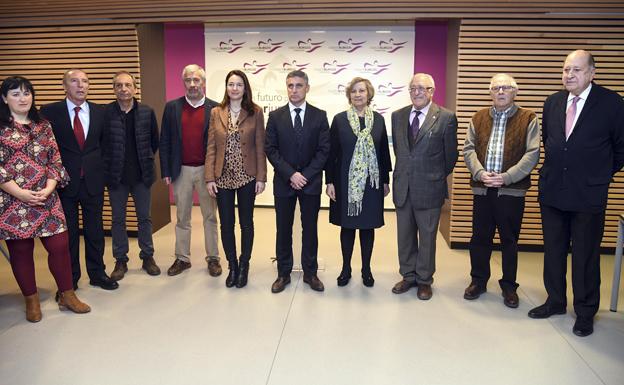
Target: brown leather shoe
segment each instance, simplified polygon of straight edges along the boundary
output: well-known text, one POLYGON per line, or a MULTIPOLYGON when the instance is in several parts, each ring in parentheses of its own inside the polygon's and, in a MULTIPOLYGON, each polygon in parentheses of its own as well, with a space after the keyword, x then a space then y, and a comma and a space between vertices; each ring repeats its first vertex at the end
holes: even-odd
POLYGON ((114 269, 111 274, 110 278, 115 281, 118 281, 124 278, 125 273, 128 271, 127 264, 126 262, 122 261, 117 261, 116 260, 114 269))
POLYGON ((469 300, 474 300, 480 297, 480 295, 486 292, 487 291, 486 287, 485 287, 474 282, 471 282, 469 286, 465 289, 464 295, 464 299, 469 300))
POLYGON ((208 263, 208 271, 211 276, 216 277, 221 275, 222 273, 222 268, 219 261, 217 260, 210 260, 209 258, 208 263))
POLYGON ((431 285, 423 284, 418 284, 417 297, 421 300, 429 300, 432 296, 432 290, 431 285))
POLYGON ((80 301, 73 290, 68 290, 60 293, 58 305, 60 310, 66 310, 68 309, 75 313, 81 314, 90 312, 91 308, 86 304, 80 301))
POLYGON ((504 304, 508 307, 513 308, 517 308, 519 305, 519 299, 515 289, 503 289, 502 291, 502 295, 504 300, 504 304))
POLYGON ((291 283, 290 275, 282 277, 283 276, 279 276, 276 280, 272 285, 271 289, 272 293, 278 293, 284 290, 287 285, 291 283))
POLYGON ((147 257, 143 259, 142 265, 142 269, 146 271, 150 276, 157 276, 161 274, 161 269, 157 266, 153 257, 147 257))
POLYGON ((26 319, 30 322, 34 323, 38 322, 42 319, 42 315, 38 293, 36 293, 29 296, 25 296, 26 312, 26 319))
POLYGON ((395 284, 396 285, 392 288, 392 292, 396 294, 401 294, 406 292, 412 287, 417 285, 416 282, 411 282, 404 279, 395 284))
POLYGON ((168 269, 167 274, 170 276, 174 276, 179 274, 185 270, 190 268, 191 267, 191 263, 190 262, 186 262, 179 259, 176 259, 170 268, 168 269))
POLYGON ((304 273, 303 282, 308 284, 309 285, 311 289, 321 292, 324 291, 324 286, 323 284, 317 276, 318 275, 306 276, 304 273))

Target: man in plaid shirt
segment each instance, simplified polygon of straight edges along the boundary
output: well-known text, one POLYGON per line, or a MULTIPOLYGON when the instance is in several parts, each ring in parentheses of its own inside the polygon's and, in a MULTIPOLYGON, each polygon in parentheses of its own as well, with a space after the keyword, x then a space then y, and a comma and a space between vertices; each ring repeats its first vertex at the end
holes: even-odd
POLYGON ((519 301, 516 291, 518 285, 516 281, 517 265, 517 244, 520 232, 525 203, 525 195, 531 184, 530 173, 538 163, 540 147, 540 124, 537 116, 533 111, 519 107, 514 101, 519 88, 512 76, 505 74, 497 74, 492 77, 490 85, 490 94, 494 105, 479 111, 471 118, 463 151, 465 162, 472 175, 471 184, 473 192, 473 217, 472 226, 473 234, 470 242, 471 282, 465 291, 464 298, 468 300, 476 299, 485 292, 490 275, 490 260, 495 232, 498 229, 502 253, 502 264, 503 276, 499 281, 505 305, 512 308, 518 307, 519 301))

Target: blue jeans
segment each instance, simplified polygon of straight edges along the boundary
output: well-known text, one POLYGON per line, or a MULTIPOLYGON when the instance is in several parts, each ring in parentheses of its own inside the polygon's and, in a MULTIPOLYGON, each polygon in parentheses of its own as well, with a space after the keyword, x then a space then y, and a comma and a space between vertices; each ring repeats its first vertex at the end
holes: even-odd
POLYGON ((143 183, 138 183, 130 186, 122 184, 117 186, 108 188, 110 205, 112 210, 112 231, 113 254, 117 261, 126 262, 129 260, 127 254, 129 250, 126 226, 126 208, 128 197, 131 194, 133 198, 138 222, 138 242, 140 250, 139 258, 153 257, 154 251, 152 236, 152 225, 150 213, 151 197, 150 187, 146 187, 143 183))

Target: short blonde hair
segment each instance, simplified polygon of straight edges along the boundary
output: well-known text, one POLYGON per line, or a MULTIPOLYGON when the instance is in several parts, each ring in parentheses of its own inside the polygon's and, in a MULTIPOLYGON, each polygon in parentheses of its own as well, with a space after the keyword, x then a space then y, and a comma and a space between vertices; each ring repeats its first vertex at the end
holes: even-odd
POLYGON ((347 86, 345 92, 350 105, 351 104, 350 95, 353 88, 356 84, 361 82, 364 83, 367 91, 367 105, 370 105, 375 93, 375 91, 371 83, 368 79, 360 77, 354 77, 347 86))

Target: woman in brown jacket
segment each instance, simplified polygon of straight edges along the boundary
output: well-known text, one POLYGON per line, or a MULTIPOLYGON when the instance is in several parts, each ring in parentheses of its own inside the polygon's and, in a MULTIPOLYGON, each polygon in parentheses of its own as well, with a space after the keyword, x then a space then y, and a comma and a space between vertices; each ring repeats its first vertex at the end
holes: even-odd
POLYGON ((205 169, 205 178, 209 194, 217 199, 223 248, 229 265, 229 273, 226 279, 226 287, 235 286, 242 289, 247 283, 249 266, 252 250, 254 234, 253 215, 255 196, 264 191, 267 175, 266 157, 264 150, 265 132, 262 108, 252 102, 252 93, 249 81, 243 71, 233 70, 226 75, 224 97, 220 105, 212 109, 208 137, 208 142, 205 169), (241 231, 241 256, 237 259, 236 243, 234 231, 234 206, 235 196, 238 203, 238 214, 241 231))

